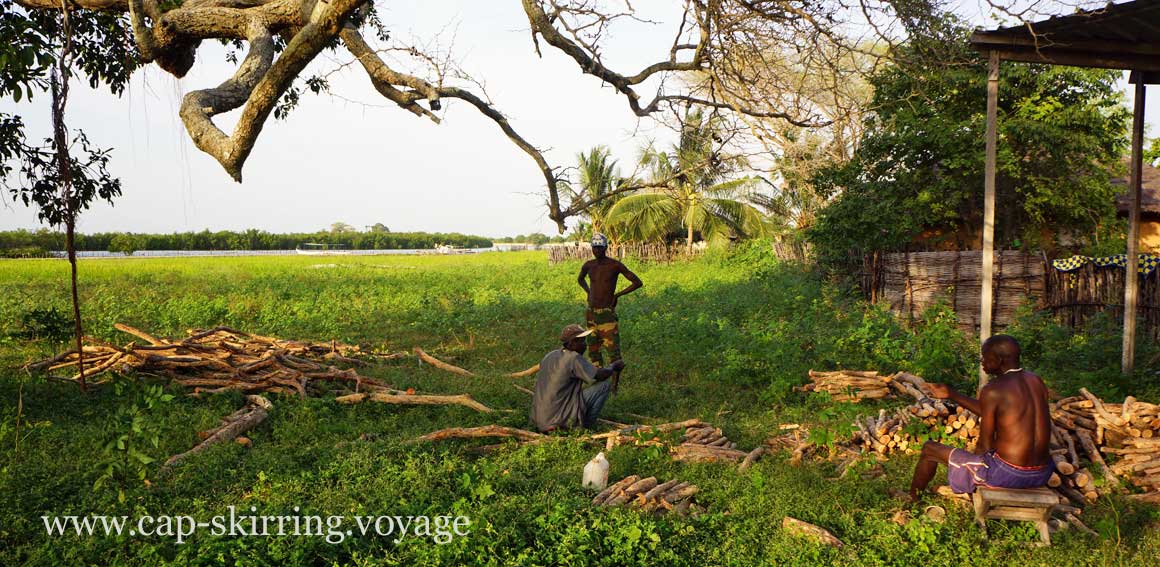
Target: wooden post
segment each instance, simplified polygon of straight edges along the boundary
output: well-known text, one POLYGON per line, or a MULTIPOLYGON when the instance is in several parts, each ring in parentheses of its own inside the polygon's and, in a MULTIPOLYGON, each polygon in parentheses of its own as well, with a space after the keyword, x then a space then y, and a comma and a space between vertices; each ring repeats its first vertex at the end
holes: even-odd
MULTIPOLYGON (((983 228, 980 323, 980 345, 991 336, 993 291, 994 232, 997 134, 997 106, 1000 59, 998 52, 992 51, 989 56, 989 71, 987 85, 987 103, 984 222, 983 228)), ((986 385, 988 378, 980 365, 979 374, 979 389, 986 385)))
POLYGON ((1129 214, 1129 228, 1127 236, 1127 251, 1124 292, 1122 366, 1122 373, 1128 375, 1132 373, 1134 368, 1137 302, 1139 277, 1137 272, 1140 205, 1141 197, 1142 151, 1144 123, 1145 93, 1145 78, 1142 72, 1133 72, 1132 77, 1135 81, 1135 95, 1131 147, 1129 198, 1131 204, 1129 214))

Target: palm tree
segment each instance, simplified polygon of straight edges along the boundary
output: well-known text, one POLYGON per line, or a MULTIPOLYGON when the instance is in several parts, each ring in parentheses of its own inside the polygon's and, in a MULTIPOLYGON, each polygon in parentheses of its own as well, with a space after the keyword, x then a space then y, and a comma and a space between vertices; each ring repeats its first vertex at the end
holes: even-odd
POLYGON ((609 195, 625 182, 619 175, 616 167, 617 161, 611 158, 611 153, 608 147, 602 145, 593 147, 586 153, 582 152, 577 154, 577 162, 579 174, 578 187, 574 187, 566 181, 561 183, 561 187, 573 202, 584 201, 591 203, 584 211, 593 232, 602 232, 605 228, 607 215, 619 195, 609 195))
POLYGON ((704 241, 717 242, 736 236, 758 236, 768 232, 765 217, 750 202, 760 184, 760 179, 755 177, 726 178, 744 163, 738 158, 720 156, 713 148, 718 128, 712 119, 706 121, 698 110, 686 115, 678 143, 670 152, 661 151, 650 145, 642 151, 641 164, 649 168, 651 181, 657 185, 656 189, 622 198, 616 202, 608 213, 606 222, 616 236, 629 240, 664 240, 677 230, 684 229, 687 252, 691 253, 695 235, 699 233, 704 241))

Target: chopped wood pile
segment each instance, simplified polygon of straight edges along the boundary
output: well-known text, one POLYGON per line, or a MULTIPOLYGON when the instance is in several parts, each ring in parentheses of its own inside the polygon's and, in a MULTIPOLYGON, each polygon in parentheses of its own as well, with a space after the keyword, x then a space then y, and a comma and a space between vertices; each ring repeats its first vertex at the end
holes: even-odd
MULTIPOLYGON (((335 341, 321 343, 286 340, 249 333, 222 326, 207 330, 191 330, 188 337, 178 340, 161 339, 130 326, 117 323, 116 329, 139 338, 148 344, 129 343, 122 347, 90 339, 90 346, 84 346, 87 379, 114 371, 133 371, 164 376, 176 383, 193 389, 193 395, 238 391, 246 393, 290 394, 305 397, 309 395, 339 394, 338 403, 351 404, 367 401, 406 405, 460 405, 484 412, 493 411, 466 395, 416 395, 413 390, 400 391, 377 379, 361 375, 355 369, 340 369, 329 362, 355 366, 366 364, 361 358, 394 359, 401 356, 365 352, 360 346, 343 344, 335 341)), ((79 360, 75 350, 30 365, 28 369, 52 371, 75 366, 79 360)), ((445 364, 415 348, 420 358, 440 368, 467 371, 445 364)), ((79 380, 79 374, 71 380, 79 380)))
MULTIPOLYGON (((1080 395, 1063 399, 1051 404, 1052 430, 1051 453, 1056 465, 1056 472, 1047 484, 1074 507, 1090 504, 1104 492, 1120 487, 1120 477, 1147 492, 1160 492, 1160 405, 1140 402, 1130 396, 1121 404, 1106 403, 1081 387, 1080 395), (1104 477, 1103 487, 1096 487, 1096 475, 1104 477), (1103 455, 1108 455, 1115 460, 1109 464, 1103 455)), ((853 447, 883 456, 900 451, 908 454, 921 449, 920 434, 934 429, 961 439, 968 450, 973 450, 981 430, 981 420, 977 415, 948 401, 926 397, 923 379, 909 374, 900 373, 890 377, 890 388, 915 398, 914 404, 890 413, 883 409, 877 414, 856 419, 853 447)), ((794 448, 795 461, 809 446, 803 443, 794 448)))
POLYGON ((1139 402, 1129 395, 1121 404, 1105 403, 1082 387, 1079 395, 1062 399, 1052 405, 1053 434, 1052 455, 1056 462, 1057 475, 1051 479, 1051 485, 1075 505, 1082 505, 1096 499, 1100 493, 1093 481, 1093 471, 1105 479, 1104 490, 1119 487, 1120 477, 1147 492, 1160 492, 1160 405, 1139 402), (1109 465, 1103 455, 1109 455, 1114 461, 1109 465), (1086 459, 1081 458, 1080 450, 1086 459))
POLYGON ((899 451, 909 454, 921 448, 920 434, 935 429, 940 429, 944 435, 958 437, 970 449, 974 447, 980 431, 981 421, 974 413, 949 401, 929 398, 925 392, 926 382, 920 377, 904 372, 900 372, 890 377, 889 386, 896 392, 913 398, 915 402, 911 405, 891 413, 884 409, 879 410, 877 416, 867 416, 859 418, 853 424, 857 430, 854 439, 855 446, 884 455, 899 451), (922 425, 911 426, 914 422, 922 425))
POLYGON ((810 370, 809 375, 811 382, 795 389, 799 391, 815 391, 828 393, 834 401, 857 403, 864 399, 883 399, 891 396, 891 383, 895 377, 879 375, 876 371, 857 371, 851 370, 829 371, 820 371, 810 370))
MULTIPOLYGON (((127 325, 117 323, 114 328, 144 340, 146 345, 130 343, 122 347, 89 339, 90 345, 85 347, 85 375, 88 379, 114 371, 130 370, 164 376, 181 385, 193 388, 195 393, 213 393, 236 390, 248 393, 290 393, 304 397, 309 393, 322 393, 336 386, 340 389, 351 388, 355 391, 389 389, 388 385, 372 378, 362 376, 353 370, 342 370, 327 363, 363 364, 355 356, 364 354, 359 347, 335 342, 319 343, 283 340, 239 331, 226 327, 189 331, 189 336, 180 340, 161 339, 127 325)), ((28 366, 31 370, 44 369, 49 372, 76 365, 79 358, 75 350, 28 366)), ((81 378, 78 373, 72 380, 81 378)))
POLYGON ((662 514, 673 511, 682 517, 699 514, 704 509, 693 502, 692 497, 699 492, 699 488, 687 482, 682 482, 675 479, 660 483, 655 477, 641 478, 637 475, 630 475, 604 489, 592 501, 593 505, 603 507, 629 506, 648 512, 662 514))
POLYGON ((714 427, 710 424, 701 422, 690 425, 686 428, 680 444, 670 448, 673 459, 681 461, 700 462, 709 462, 721 460, 735 461, 746 459, 748 455, 745 451, 737 450, 737 443, 730 440, 726 437, 720 428, 714 427))

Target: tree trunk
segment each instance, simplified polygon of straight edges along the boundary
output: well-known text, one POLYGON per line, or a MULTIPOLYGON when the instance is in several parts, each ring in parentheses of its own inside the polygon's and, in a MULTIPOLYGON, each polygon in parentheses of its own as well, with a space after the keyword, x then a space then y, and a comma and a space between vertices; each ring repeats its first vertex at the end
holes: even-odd
POLYGON ((71 270, 71 293, 74 321, 75 338, 78 360, 79 383, 82 391, 87 391, 84 363, 84 351, 82 343, 83 332, 78 293, 77 266, 75 244, 75 214, 70 213, 70 218, 66 223, 66 247, 71 270))
POLYGON ((691 257, 693 249, 692 249, 694 233, 693 226, 691 220, 691 213, 689 217, 686 221, 687 227, 687 235, 686 252, 687 256, 691 257))
POLYGON ((82 342, 83 333, 77 287, 77 270, 75 246, 75 225, 78 211, 74 209, 72 190, 71 162, 68 149, 68 134, 64 119, 68 95, 68 82, 70 78, 71 52, 71 38, 70 11, 67 3, 62 3, 61 8, 62 34, 62 49, 58 64, 57 76, 52 85, 52 121, 60 188, 60 195, 65 213, 66 237, 66 247, 71 273, 71 292, 75 330, 75 339, 78 356, 79 383, 83 392, 87 390, 84 368, 84 352, 82 342))

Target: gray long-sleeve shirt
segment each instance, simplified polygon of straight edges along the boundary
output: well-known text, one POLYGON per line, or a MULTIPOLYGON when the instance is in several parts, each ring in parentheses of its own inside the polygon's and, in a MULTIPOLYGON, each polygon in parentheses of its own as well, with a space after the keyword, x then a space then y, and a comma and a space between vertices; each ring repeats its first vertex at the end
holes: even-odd
POLYGON ((586 409, 582 394, 583 387, 596 381, 597 367, 575 351, 564 349, 558 349, 549 353, 542 359, 536 380, 530 419, 541 432, 553 428, 566 428, 583 425, 586 409))

